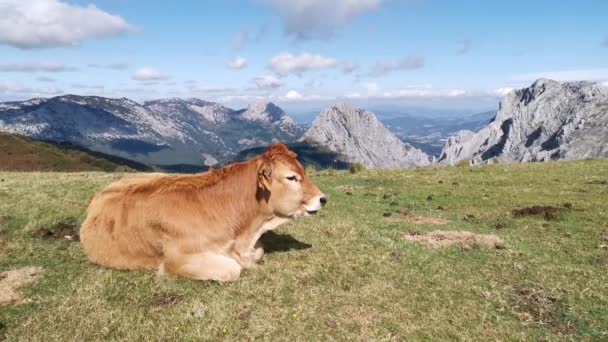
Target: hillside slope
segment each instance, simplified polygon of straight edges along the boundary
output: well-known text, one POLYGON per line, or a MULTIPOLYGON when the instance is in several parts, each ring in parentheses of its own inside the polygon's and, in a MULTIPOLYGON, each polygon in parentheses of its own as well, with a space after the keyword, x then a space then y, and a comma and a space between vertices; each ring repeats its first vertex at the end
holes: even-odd
POLYGON ((48 142, 35 141, 22 136, 0 133, 0 171, 104 171, 108 172, 133 170, 146 171, 151 171, 151 168, 143 164, 121 158, 87 150, 83 148, 65 144, 56 144, 48 142))

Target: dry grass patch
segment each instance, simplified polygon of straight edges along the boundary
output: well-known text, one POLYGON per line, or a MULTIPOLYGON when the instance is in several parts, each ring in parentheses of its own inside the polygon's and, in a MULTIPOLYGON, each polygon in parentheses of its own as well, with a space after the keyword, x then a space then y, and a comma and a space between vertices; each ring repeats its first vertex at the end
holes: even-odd
POLYGON ((403 222, 411 224, 420 225, 445 225, 449 223, 449 221, 441 218, 421 216, 417 216, 412 212, 408 210, 398 210, 396 215, 385 215, 387 221, 393 223, 401 223, 403 222))
POLYGON ((466 231, 434 231, 426 234, 406 233, 403 236, 405 240, 414 242, 427 247, 435 249, 441 249, 453 246, 456 246, 462 249, 467 250, 479 249, 483 248, 488 249, 501 249, 505 248, 505 244, 502 239, 495 235, 489 235, 477 234, 466 231))
POLYGON ((37 280, 43 271, 43 269, 39 267, 29 267, 15 270, 7 271, 0 273, 0 306, 19 304, 26 302, 22 295, 18 290, 20 288, 37 280))
POLYGON ((549 292, 541 288, 523 287, 519 287, 514 289, 509 298, 509 303, 511 311, 524 325, 549 326, 559 331, 567 333, 571 333, 575 328, 572 322, 567 319, 563 314, 567 308, 558 296, 549 292))

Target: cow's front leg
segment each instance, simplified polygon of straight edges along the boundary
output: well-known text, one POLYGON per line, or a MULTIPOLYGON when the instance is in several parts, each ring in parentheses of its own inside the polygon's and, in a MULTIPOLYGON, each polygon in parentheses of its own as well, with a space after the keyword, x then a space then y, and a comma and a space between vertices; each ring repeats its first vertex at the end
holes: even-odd
POLYGON ((254 248, 247 248, 246 252, 239 253, 237 259, 242 267, 247 269, 251 269, 256 267, 259 260, 263 257, 264 253, 263 247, 259 241, 255 243, 254 248))
POLYGON ((258 240, 255 244, 253 253, 253 257, 256 263, 260 261, 264 255, 264 251, 263 246, 260 240, 258 240))

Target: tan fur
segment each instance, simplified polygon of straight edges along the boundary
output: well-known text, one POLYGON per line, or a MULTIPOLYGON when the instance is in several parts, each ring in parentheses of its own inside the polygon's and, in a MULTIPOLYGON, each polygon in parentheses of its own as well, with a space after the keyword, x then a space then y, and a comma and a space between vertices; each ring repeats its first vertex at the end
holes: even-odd
POLYGON ((172 176, 158 173, 126 178, 111 184, 92 198, 87 210, 87 216, 80 230, 80 236, 84 250, 91 261, 103 266, 122 270, 155 269, 161 273, 198 279, 229 281, 238 279, 242 268, 253 268, 263 255, 263 249, 258 240, 262 234, 294 219, 319 209, 325 197, 306 175, 295 154, 283 145, 273 145, 262 155, 254 159, 201 174, 172 176))

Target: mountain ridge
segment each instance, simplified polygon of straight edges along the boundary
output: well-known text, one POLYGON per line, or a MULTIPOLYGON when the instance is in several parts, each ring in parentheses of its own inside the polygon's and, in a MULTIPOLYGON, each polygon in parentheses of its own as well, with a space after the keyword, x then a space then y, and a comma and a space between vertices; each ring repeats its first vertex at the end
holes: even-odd
POLYGON ((463 131, 447 139, 438 163, 452 165, 466 159, 473 164, 488 162, 529 162, 567 159, 602 158, 608 157, 608 88, 592 82, 562 82, 546 79, 539 79, 529 87, 512 91, 501 99, 499 110, 491 123, 477 132, 463 131))

